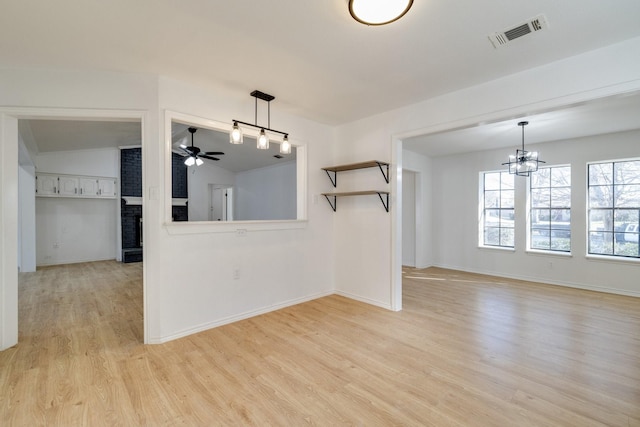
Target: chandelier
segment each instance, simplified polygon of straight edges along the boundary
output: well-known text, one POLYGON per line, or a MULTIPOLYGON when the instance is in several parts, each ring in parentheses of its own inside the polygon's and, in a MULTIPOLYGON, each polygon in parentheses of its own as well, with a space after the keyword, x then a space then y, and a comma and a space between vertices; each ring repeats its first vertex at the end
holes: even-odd
POLYGON ((520 176, 530 176, 531 173, 538 170, 539 163, 546 163, 539 159, 538 151, 526 151, 524 148, 524 127, 529 124, 526 120, 518 123, 518 126, 522 126, 522 149, 517 149, 515 155, 509 155, 509 161, 501 164, 504 165, 508 165, 510 174, 514 174, 520 176))
POLYGON ((243 144, 243 133, 241 125, 252 127, 260 130, 257 140, 257 149, 268 150, 270 143, 269 133, 275 133, 283 135, 280 145, 280 154, 291 154, 291 145, 288 139, 288 133, 276 130, 270 128, 270 102, 275 99, 275 97, 257 90, 255 90, 249 94, 255 98, 255 107, 254 124, 234 119, 232 129, 230 133, 230 144, 243 144), (257 125, 257 102, 260 99, 267 102, 268 110, 268 121, 267 126, 257 125))

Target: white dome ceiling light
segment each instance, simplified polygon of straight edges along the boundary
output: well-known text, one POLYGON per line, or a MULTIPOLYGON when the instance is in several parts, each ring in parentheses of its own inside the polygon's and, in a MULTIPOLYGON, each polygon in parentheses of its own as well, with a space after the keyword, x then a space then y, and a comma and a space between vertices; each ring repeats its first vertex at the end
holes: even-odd
POLYGON ((397 20, 404 16, 412 6, 414 0, 349 0, 349 12, 354 19, 362 24, 375 26, 388 24, 397 20))

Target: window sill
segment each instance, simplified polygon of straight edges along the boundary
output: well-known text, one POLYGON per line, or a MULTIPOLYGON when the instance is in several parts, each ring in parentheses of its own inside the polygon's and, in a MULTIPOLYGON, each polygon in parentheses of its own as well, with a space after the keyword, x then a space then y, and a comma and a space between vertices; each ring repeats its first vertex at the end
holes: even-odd
POLYGON ((571 252, 551 251, 539 250, 533 249, 529 249, 525 251, 528 254, 534 255, 553 256, 570 258, 574 256, 571 252))
POLYGON ((584 257, 589 261, 604 262, 610 263, 611 262, 615 263, 630 264, 640 264, 640 258, 635 258, 615 256, 599 255, 589 254, 584 257))
POLYGON ((197 222, 181 222, 165 223, 164 226, 170 235, 204 234, 211 233, 230 233, 245 234, 246 232, 300 229, 306 228, 307 224, 307 220, 284 220, 272 221, 241 221, 219 222, 211 222, 205 221, 197 222))
POLYGON ((510 252, 515 252, 515 248, 510 247, 492 246, 479 245, 478 248, 479 249, 485 249, 501 251, 510 252))

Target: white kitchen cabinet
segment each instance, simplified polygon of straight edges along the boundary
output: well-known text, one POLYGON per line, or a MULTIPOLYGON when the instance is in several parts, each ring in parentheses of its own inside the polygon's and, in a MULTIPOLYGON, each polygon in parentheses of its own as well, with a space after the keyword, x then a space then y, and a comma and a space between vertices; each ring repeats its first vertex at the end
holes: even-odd
POLYGON ((114 198, 116 195, 116 180, 111 178, 101 178, 97 180, 98 192, 98 197, 107 198, 114 198))
POLYGON ((38 174, 36 178, 36 192, 38 196, 56 196, 58 193, 58 175, 38 174))
POLYGON ((95 178, 88 178, 84 177, 80 179, 80 195, 84 197, 96 197, 98 194, 98 180, 95 178))
POLYGON ((80 176, 44 173, 36 173, 36 196, 45 197, 62 197, 85 198, 116 198, 117 192, 117 178, 80 176))
POLYGON ((79 178, 71 176, 58 176, 58 195, 63 197, 70 196, 76 196, 79 194, 79 190, 78 186, 79 184, 79 178))

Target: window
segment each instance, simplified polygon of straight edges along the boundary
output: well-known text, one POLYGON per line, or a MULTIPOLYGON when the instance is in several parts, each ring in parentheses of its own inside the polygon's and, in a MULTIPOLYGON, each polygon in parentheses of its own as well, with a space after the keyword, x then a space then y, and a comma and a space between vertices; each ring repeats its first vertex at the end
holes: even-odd
POLYGON ((624 160, 604 163, 594 163, 588 165, 588 226, 589 230, 588 247, 588 253, 593 254, 640 258, 639 239, 640 211, 640 160, 624 160))
POLYGON ((530 176, 530 249, 550 251, 571 252, 571 167, 567 166, 541 168, 530 176))
POLYGON ((514 248, 514 175, 510 174, 506 171, 500 172, 486 172, 482 174, 483 180, 482 202, 483 210, 482 220, 483 224, 483 229, 482 245, 514 248))

